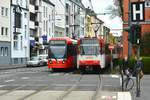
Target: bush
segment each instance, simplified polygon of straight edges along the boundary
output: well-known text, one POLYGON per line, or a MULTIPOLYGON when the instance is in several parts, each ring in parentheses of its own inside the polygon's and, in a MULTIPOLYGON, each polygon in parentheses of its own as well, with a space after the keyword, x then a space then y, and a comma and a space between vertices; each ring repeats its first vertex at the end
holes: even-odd
MULTIPOLYGON (((144 66, 143 69, 144 74, 150 74, 150 57, 142 57, 142 61, 144 66)), ((129 62, 130 62, 129 65, 132 70, 134 68, 135 60, 134 58, 131 58, 129 62)))

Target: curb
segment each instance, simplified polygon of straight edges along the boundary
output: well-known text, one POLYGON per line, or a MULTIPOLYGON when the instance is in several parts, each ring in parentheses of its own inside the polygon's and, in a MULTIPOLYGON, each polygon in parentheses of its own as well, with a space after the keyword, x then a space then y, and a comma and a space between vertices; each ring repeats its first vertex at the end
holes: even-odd
POLYGON ((10 67, 6 66, 2 66, 2 68, 0 65, 0 70, 4 70, 15 69, 21 68, 25 68, 25 65, 19 66, 20 65, 16 66, 18 65, 14 66, 16 65, 10 65, 10 67))

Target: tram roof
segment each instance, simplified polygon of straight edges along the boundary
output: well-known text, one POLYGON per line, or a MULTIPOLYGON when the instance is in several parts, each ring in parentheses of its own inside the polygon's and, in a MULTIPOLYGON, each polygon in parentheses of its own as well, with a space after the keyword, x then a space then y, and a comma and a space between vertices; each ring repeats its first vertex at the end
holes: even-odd
POLYGON ((77 44, 77 40, 67 37, 53 37, 48 40, 66 40, 67 44, 77 44))

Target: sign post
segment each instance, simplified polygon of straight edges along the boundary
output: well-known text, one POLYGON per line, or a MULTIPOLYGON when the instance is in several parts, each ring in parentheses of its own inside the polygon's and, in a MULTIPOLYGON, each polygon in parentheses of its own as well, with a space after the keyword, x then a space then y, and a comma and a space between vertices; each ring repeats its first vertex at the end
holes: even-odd
MULTIPOLYGON (((143 1, 144 2, 140 1, 139 2, 135 2, 131 3, 131 18, 133 22, 137 22, 138 26, 139 24, 140 23, 138 22, 145 21, 145 2, 143 1)), ((138 38, 136 38, 137 52, 137 61, 140 57, 140 41, 141 31, 141 27, 137 28, 138 27, 135 28, 136 32, 135 34, 138 35, 138 38)), ((140 87, 140 82, 139 77, 138 79, 136 75, 137 85, 136 83, 137 87, 136 85, 137 90, 137 94, 136 92, 137 97, 140 96, 140 91, 138 87, 140 87)), ((130 34, 132 34, 131 32, 130 34)))
POLYGON ((114 45, 110 44, 109 47, 109 49, 111 53, 111 64, 110 62, 111 66, 110 65, 111 68, 111 73, 113 70, 113 59, 112 50, 114 49, 114 45))

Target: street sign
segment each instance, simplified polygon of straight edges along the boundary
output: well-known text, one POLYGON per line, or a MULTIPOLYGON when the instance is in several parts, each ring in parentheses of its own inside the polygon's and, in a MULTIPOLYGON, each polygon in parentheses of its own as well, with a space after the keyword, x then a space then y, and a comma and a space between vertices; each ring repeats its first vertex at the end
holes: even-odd
POLYGON ((131 19, 134 23, 135 22, 145 21, 145 2, 132 2, 131 5, 131 19))
POLYGON ((110 50, 114 49, 114 45, 112 45, 110 44, 108 48, 110 49, 108 50, 110 50))

